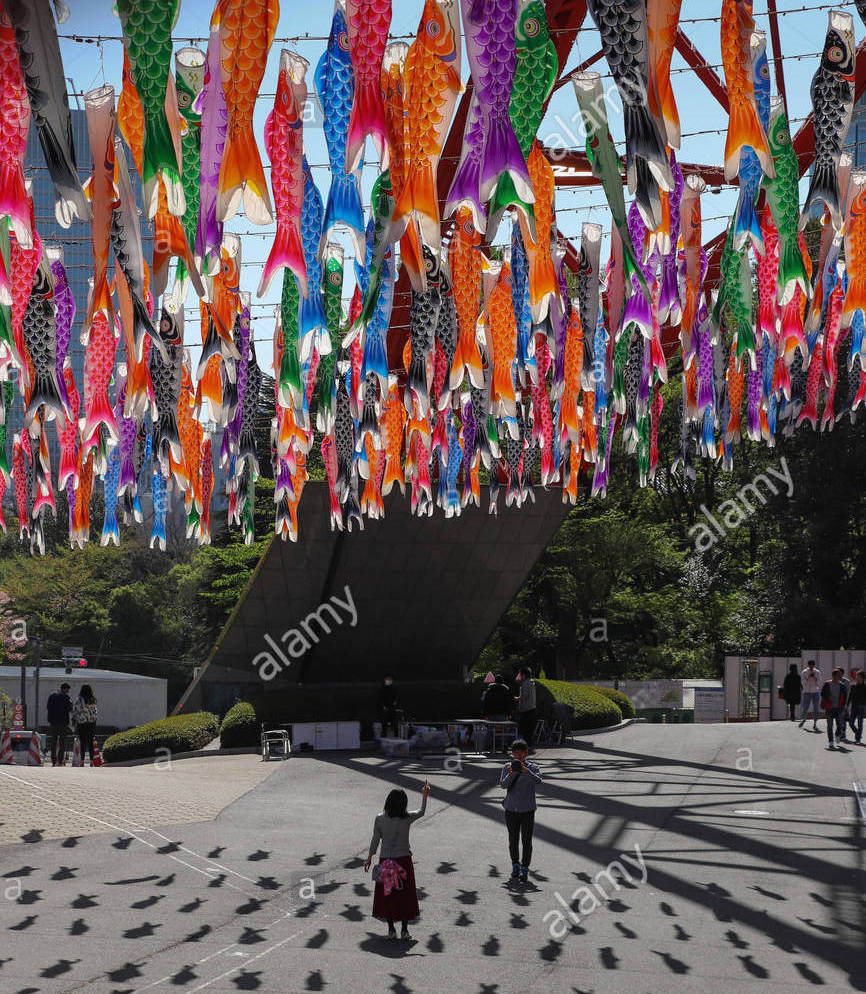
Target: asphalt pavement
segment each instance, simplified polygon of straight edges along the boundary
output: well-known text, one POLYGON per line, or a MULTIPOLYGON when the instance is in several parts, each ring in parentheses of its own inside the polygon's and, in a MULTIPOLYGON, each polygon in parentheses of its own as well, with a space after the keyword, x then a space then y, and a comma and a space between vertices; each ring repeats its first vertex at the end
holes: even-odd
MULTIPOLYGON (((575 740, 571 747, 537 753, 542 773, 532 872, 528 885, 511 884, 498 776, 499 762, 450 755, 409 760, 360 754, 306 754, 272 765, 265 780, 245 769, 254 756, 177 761, 171 770, 146 781, 150 806, 164 804, 164 820, 125 809, 125 795, 88 780, 93 790, 75 795, 75 819, 96 820, 98 831, 47 839, 40 821, 60 818, 69 798, 57 771, 43 780, 0 767, 0 823, 8 821, 9 803, 24 804, 30 826, 0 850, 0 987, 3 994, 263 991, 383 994, 577 994, 764 991, 771 985, 788 992, 866 990, 866 874, 863 819, 852 785, 866 779, 866 745, 829 753, 824 736, 785 722, 768 725, 669 726, 639 725, 575 740), (432 788, 426 816, 411 827, 421 910, 411 943, 389 942, 372 916, 372 883, 362 868, 375 816, 392 786, 404 786, 414 807, 426 777, 432 788), (183 763, 209 764, 197 780, 219 800, 217 781, 237 779, 236 798, 203 822, 178 824, 171 805, 179 805, 176 776, 184 778, 186 796, 196 789, 183 763)), ((130 778, 147 777, 146 766, 122 770, 130 778)))

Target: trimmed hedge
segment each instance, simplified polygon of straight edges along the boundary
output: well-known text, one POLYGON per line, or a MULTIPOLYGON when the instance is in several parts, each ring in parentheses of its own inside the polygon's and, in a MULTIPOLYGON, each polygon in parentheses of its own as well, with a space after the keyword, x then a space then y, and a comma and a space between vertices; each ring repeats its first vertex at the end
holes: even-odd
POLYGON ((219 720, 217 716, 208 712, 198 712, 162 719, 112 735, 103 743, 102 756, 107 763, 118 762, 155 756, 160 749, 167 749, 172 753, 195 751, 204 747, 219 733, 219 720))
POLYGON ((621 723, 622 713, 616 703, 608 697, 598 692, 597 688, 576 685, 568 682, 545 679, 536 679, 538 710, 549 716, 554 702, 566 703, 571 706, 574 712, 574 729, 588 729, 606 727, 621 723))
POLYGON ((220 748, 236 748, 252 746, 258 746, 260 742, 260 726, 253 705, 244 701, 240 701, 227 712, 220 728, 220 748))
POLYGON ((629 697, 623 692, 610 687, 591 685, 583 685, 590 689, 612 700, 619 708, 622 714, 623 719, 635 718, 636 714, 634 706, 629 697))

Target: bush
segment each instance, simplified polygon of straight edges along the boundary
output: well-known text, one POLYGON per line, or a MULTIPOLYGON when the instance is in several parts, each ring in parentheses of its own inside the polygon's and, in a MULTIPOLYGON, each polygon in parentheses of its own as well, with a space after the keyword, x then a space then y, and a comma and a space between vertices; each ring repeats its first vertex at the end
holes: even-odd
POLYGON ((540 712, 548 717, 552 712, 552 705, 556 702, 565 703, 571 706, 574 712, 574 729, 586 729, 606 727, 621 723, 622 713, 616 703, 608 697, 598 693, 598 689, 572 684, 565 681, 547 680, 537 679, 536 683, 537 689, 537 706, 540 712))
POLYGON ((260 742, 260 727, 254 706, 248 702, 240 701, 227 712, 220 728, 220 748, 235 748, 251 746, 258 746, 260 742))
POLYGON ((0 729, 11 727, 14 715, 14 705, 10 698, 0 689, 0 729))
POLYGON ((209 743, 219 733, 219 721, 216 715, 205 711, 162 719, 112 735, 105 742, 101 751, 105 762, 118 762, 155 756, 159 749, 168 749, 172 754, 198 750, 209 743))
POLYGON ((629 697, 621 691, 609 687, 590 685, 585 685, 589 689, 594 691, 606 697, 614 702, 619 708, 622 714, 623 719, 634 718, 636 714, 634 706, 629 697))

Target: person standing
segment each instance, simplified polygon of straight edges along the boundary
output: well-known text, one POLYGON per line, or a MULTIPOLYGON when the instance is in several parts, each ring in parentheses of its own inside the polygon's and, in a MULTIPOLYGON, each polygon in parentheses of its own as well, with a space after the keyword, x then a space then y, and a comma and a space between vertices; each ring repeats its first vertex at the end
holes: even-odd
POLYGON ((511 692, 502 675, 497 674, 493 683, 489 685, 482 696, 482 716, 492 721, 506 721, 510 718, 514 705, 514 701, 511 692))
POLYGON ((817 721, 819 714, 819 702, 821 685, 821 673, 816 669, 814 660, 809 660, 806 667, 802 672, 802 702, 800 726, 802 728, 811 709, 813 716, 813 730, 817 731, 817 721))
POLYGON ((367 859, 363 871, 368 872, 374 856, 381 843, 378 866, 373 876, 376 881, 372 914, 376 919, 388 921, 388 938, 397 939, 395 921, 401 920, 401 939, 411 941, 408 924, 419 917, 420 912, 411 850, 409 844, 410 825, 424 815, 430 788, 426 779, 422 791, 422 801, 420 809, 408 811, 408 800, 405 790, 393 789, 387 796, 382 813, 376 816, 367 859))
POLYGON ((85 683, 81 688, 78 697, 75 701, 72 710, 72 717, 76 733, 80 742, 82 763, 87 751, 92 764, 94 748, 94 735, 98 716, 97 701, 90 685, 85 683))
POLYGON ((863 726, 866 715, 866 675, 863 670, 858 670, 855 681, 851 685, 849 696, 850 721, 855 737, 855 743, 860 744, 862 740, 863 726))
POLYGON ((536 686, 532 676, 531 667, 525 666, 520 669, 517 677, 519 692, 516 698, 517 719, 519 736, 526 742, 527 748, 531 749, 535 727, 537 710, 536 701, 536 686))
POLYGON ((382 727, 382 736, 387 738, 389 728, 395 738, 398 733, 398 705, 393 673, 385 673, 379 690, 378 703, 379 716, 382 727))
POLYGON ((782 684, 783 698, 788 707, 790 721, 795 721, 796 706, 801 703, 803 686, 800 674, 798 673, 796 664, 791 664, 782 684))
POLYGON ((70 685, 64 681, 59 690, 49 695, 46 706, 49 729, 49 749, 53 766, 62 765, 66 750, 66 738, 70 731, 69 720, 73 707, 70 697, 70 685))
POLYGON ((825 712, 827 720, 827 731, 830 750, 835 749, 834 740, 834 724, 835 726, 835 743, 841 743, 844 739, 844 719, 846 704, 846 688, 842 681, 843 671, 841 667, 835 667, 832 672, 832 679, 825 682, 821 690, 821 705, 825 712))
POLYGON ((526 883, 532 855, 535 812, 537 808, 535 786, 543 780, 538 767, 535 763, 527 763, 528 743, 521 738, 512 743, 512 760, 503 766, 500 777, 500 785, 507 790, 503 803, 509 842, 509 853, 512 863, 512 879, 526 883), (519 850, 522 845, 522 858, 519 850))

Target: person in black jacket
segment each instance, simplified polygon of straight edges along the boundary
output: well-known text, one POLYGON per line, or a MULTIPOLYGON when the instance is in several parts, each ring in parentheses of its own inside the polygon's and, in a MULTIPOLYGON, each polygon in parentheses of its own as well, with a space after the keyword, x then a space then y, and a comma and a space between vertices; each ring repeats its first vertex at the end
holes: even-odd
POLYGON ((398 733, 398 723, 399 709, 394 682, 394 676, 390 673, 386 673, 383 678, 382 684, 379 689, 378 708, 382 729, 382 736, 387 737, 389 728, 393 729, 392 734, 396 737, 398 733))
POLYGON ((855 735, 855 743, 861 744, 864 720, 866 713, 866 675, 863 670, 859 670, 850 688, 849 702, 850 714, 850 723, 855 735))
POLYGON ((47 702, 47 715, 49 727, 49 749, 53 766, 61 765, 66 752, 66 738, 70 731, 69 719, 73 706, 70 696, 70 685, 64 682, 57 691, 49 695, 47 702))
POLYGON ((796 664, 791 664, 788 673, 784 679, 782 688, 783 694, 783 698, 788 707, 790 720, 795 721, 796 706, 800 704, 802 697, 802 681, 796 664))
POLYGON ((482 696, 482 716, 493 721, 505 721, 510 718, 514 704, 512 693, 504 678, 500 673, 495 676, 495 682, 489 685, 482 696))
POLYGON ((834 740, 834 722, 835 724, 835 743, 841 743, 844 739, 845 724, 844 726, 847 695, 847 686, 842 682, 843 670, 840 666, 832 670, 832 679, 824 683, 821 692, 821 707, 825 712, 827 720, 827 731, 829 743, 829 749, 835 749, 834 740))

